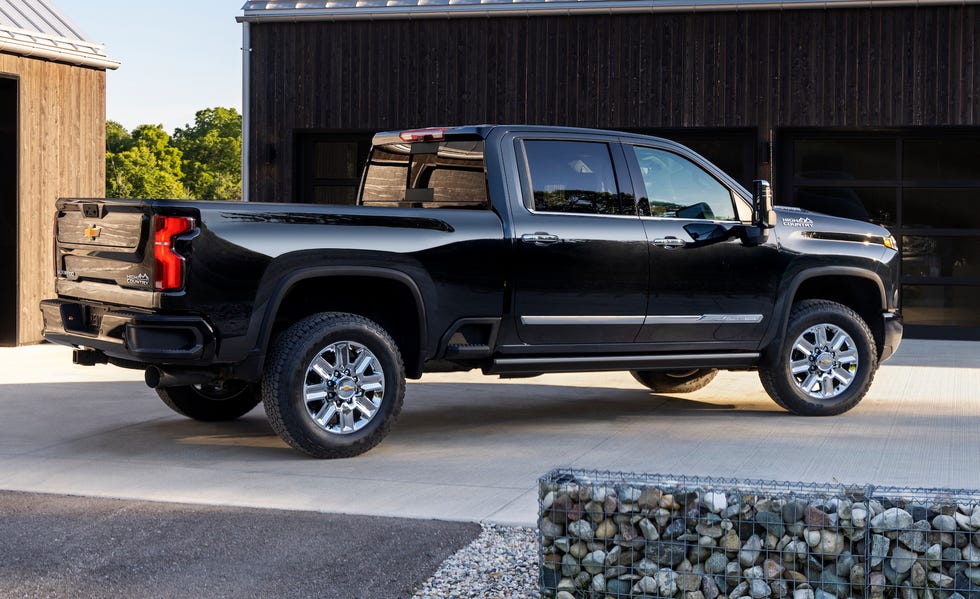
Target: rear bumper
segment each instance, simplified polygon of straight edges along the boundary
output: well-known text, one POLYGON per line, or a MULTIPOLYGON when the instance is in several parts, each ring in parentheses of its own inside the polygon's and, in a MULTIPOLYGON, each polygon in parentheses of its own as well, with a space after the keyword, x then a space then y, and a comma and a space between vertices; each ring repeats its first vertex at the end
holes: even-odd
POLYGON ((883 334, 882 350, 879 362, 887 360, 899 347, 902 337, 904 328, 901 313, 897 311, 883 312, 883 334))
POLYGON ((151 364, 208 364, 214 359, 216 342, 213 329, 203 318, 192 316, 175 316, 135 312, 99 304, 60 299, 42 300, 40 307, 43 317, 43 335, 46 340, 58 344, 95 349, 110 357, 151 364))

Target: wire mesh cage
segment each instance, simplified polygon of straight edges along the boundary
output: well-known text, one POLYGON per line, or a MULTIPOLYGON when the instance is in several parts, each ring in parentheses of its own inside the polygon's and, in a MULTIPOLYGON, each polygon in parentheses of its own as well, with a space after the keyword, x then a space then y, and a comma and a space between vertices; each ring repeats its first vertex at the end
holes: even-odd
POLYGON ((863 597, 909 599, 980 599, 980 504, 973 492, 918 489, 876 489, 872 487, 555 469, 540 479, 538 525, 542 597, 570 598, 781 599, 843 599, 863 597))

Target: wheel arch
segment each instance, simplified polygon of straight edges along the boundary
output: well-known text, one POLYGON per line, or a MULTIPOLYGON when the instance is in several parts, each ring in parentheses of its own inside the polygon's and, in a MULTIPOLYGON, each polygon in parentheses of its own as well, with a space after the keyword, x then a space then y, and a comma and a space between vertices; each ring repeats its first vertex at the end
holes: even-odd
POLYGON ((836 302, 849 307, 861 316, 872 332, 878 354, 880 358, 884 342, 884 324, 881 314, 887 307, 887 297, 884 284, 877 274, 864 268, 840 266, 811 268, 799 273, 792 278, 777 302, 774 312, 774 323, 779 326, 772 327, 760 348, 764 350, 769 347, 778 346, 782 343, 793 306, 800 301, 810 299, 822 299, 836 302))
POLYGON ((262 326, 258 339, 261 356, 259 371, 263 368, 267 351, 276 334, 298 320, 317 312, 329 311, 348 312, 370 318, 388 331, 398 346, 404 361, 407 376, 415 378, 421 375, 428 345, 428 337, 424 295, 416 281, 406 273, 394 269, 366 266, 355 267, 333 266, 314 266, 295 271, 279 280, 264 312, 262 326), (351 281, 361 283, 372 281, 388 294, 384 303, 371 296, 325 300, 310 298, 319 291, 351 281))

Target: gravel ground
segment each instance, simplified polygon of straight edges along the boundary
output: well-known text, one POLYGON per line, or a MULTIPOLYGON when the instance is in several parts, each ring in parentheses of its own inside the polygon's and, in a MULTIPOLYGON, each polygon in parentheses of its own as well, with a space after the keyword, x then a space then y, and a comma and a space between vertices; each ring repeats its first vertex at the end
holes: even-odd
POLYGON ((537 581, 538 562, 536 530, 527 528, 504 527, 483 523, 483 529, 479 537, 447 559, 414 595, 412 599, 522 599, 539 597, 537 581))

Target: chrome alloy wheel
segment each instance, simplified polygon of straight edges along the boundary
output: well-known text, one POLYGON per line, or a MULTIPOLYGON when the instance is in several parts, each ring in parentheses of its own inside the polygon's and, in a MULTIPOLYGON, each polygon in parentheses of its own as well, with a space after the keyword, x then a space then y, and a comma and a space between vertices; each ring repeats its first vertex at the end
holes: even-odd
POLYGON ((348 341, 339 341, 319 350, 307 368, 303 391, 307 413, 317 426, 330 433, 345 435, 359 431, 371 421, 378 412, 383 400, 385 387, 384 373, 376 356, 364 345, 348 341))
POLYGON ((796 385, 808 396, 818 399, 834 398, 844 392, 852 384, 859 365, 858 352, 854 340, 843 329, 831 324, 819 324, 806 329, 793 344, 790 357, 790 369, 796 385))

